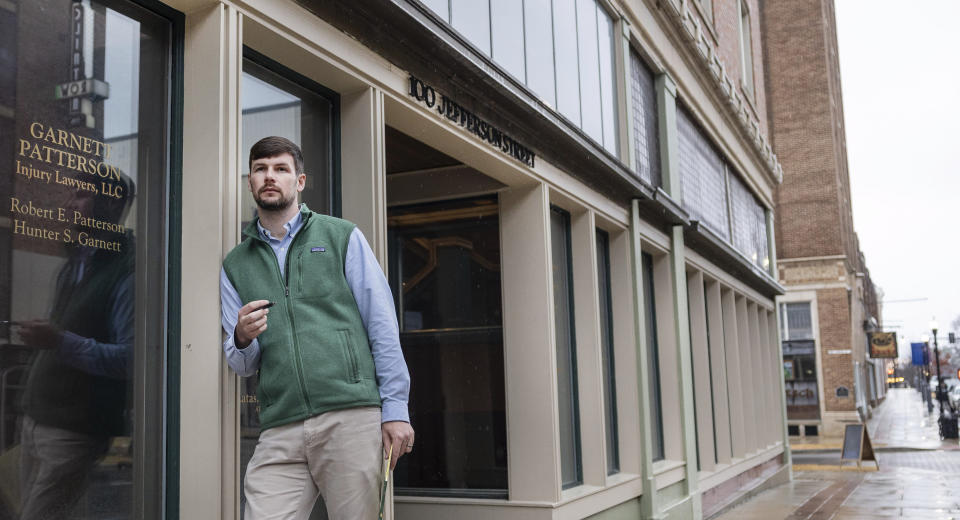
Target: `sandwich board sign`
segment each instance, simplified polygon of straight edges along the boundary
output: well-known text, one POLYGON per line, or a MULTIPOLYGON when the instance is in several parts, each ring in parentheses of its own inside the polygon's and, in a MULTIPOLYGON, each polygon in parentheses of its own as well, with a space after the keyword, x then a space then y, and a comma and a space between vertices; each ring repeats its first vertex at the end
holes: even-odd
POLYGON ((845 429, 841 458, 841 465, 846 461, 855 461, 859 469, 864 461, 873 461, 879 471, 879 463, 877 459, 868 434, 864 424, 846 424, 845 429))

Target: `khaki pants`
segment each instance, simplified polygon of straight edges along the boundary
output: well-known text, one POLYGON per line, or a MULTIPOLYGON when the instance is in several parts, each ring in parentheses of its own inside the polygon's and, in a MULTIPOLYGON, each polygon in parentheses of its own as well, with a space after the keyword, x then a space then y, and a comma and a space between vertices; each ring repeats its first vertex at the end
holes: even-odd
POLYGON ((322 494, 330 520, 373 520, 377 518, 379 505, 379 477, 382 462, 381 411, 376 407, 363 407, 329 412, 298 422, 269 429, 262 432, 246 471, 244 490, 246 498, 244 520, 288 519, 307 520, 318 496, 322 494))
POLYGON ((21 520, 66 518, 87 488, 90 474, 109 446, 108 438, 92 436, 58 428, 39 424, 26 415, 22 422, 20 471, 21 475, 21 520))

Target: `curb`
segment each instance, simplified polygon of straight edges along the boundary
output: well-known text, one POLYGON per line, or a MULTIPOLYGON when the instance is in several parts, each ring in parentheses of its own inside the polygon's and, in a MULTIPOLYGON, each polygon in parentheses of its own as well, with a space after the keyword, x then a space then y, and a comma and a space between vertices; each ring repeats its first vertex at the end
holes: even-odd
POLYGON ((820 464, 794 464, 793 467, 794 471, 814 471, 837 472, 858 472, 862 473, 879 471, 879 467, 873 465, 869 466, 863 465, 859 466, 847 466, 820 464))
MULTIPOLYGON (((946 448, 942 447, 930 448, 899 446, 886 446, 882 447, 874 447, 874 452, 900 452, 907 451, 924 452, 947 451, 957 451, 959 448, 950 447, 946 448)), ((800 449, 791 448, 791 452, 797 453, 824 454, 832 453, 841 451, 840 447, 835 448, 800 449)))

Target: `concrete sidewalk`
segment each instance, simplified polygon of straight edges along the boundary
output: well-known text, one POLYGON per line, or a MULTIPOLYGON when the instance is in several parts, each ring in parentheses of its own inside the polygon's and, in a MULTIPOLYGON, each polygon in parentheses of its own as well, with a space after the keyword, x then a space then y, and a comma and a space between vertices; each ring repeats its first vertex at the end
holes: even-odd
POLYGON ((869 433, 876 446, 891 449, 960 450, 960 440, 940 441, 938 424, 939 408, 935 402, 933 412, 929 414, 919 392, 911 388, 894 388, 889 390, 884 402, 875 409, 873 416, 867 423, 869 433))
POLYGON ((842 520, 895 518, 931 520, 960 519, 960 441, 940 441, 937 426, 938 411, 928 415, 918 392, 913 389, 890 389, 885 400, 875 411, 867 426, 879 459, 879 471, 870 463, 865 463, 864 472, 847 463, 840 469, 840 439, 823 439, 791 447, 794 453, 794 478, 792 482, 766 491, 714 518, 718 520, 842 520))
MULTIPOLYGON (((910 388, 893 388, 888 390, 886 398, 873 412, 873 416, 866 424, 874 448, 879 450, 902 449, 943 450, 953 450, 960 449, 960 442, 955 439, 950 441, 940 440, 938 424, 939 411, 935 402, 933 413, 929 414, 919 392, 910 388)), ((840 450, 842 438, 831 438, 813 437, 801 440, 791 441, 791 450, 795 452, 802 451, 840 450)))

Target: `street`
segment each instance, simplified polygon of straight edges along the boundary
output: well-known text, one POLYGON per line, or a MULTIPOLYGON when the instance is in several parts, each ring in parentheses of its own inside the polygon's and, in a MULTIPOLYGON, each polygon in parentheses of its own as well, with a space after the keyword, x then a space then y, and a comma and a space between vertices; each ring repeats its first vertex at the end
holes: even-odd
POLYGON ((914 388, 892 389, 867 424, 879 461, 879 470, 870 462, 865 462, 860 472, 851 461, 840 465, 840 440, 822 440, 818 443, 792 445, 794 477, 792 482, 763 492, 714 518, 721 520, 831 520, 894 518, 933 520, 960 519, 960 444, 956 441, 940 441, 936 427, 937 412, 927 416, 919 394, 914 388))

